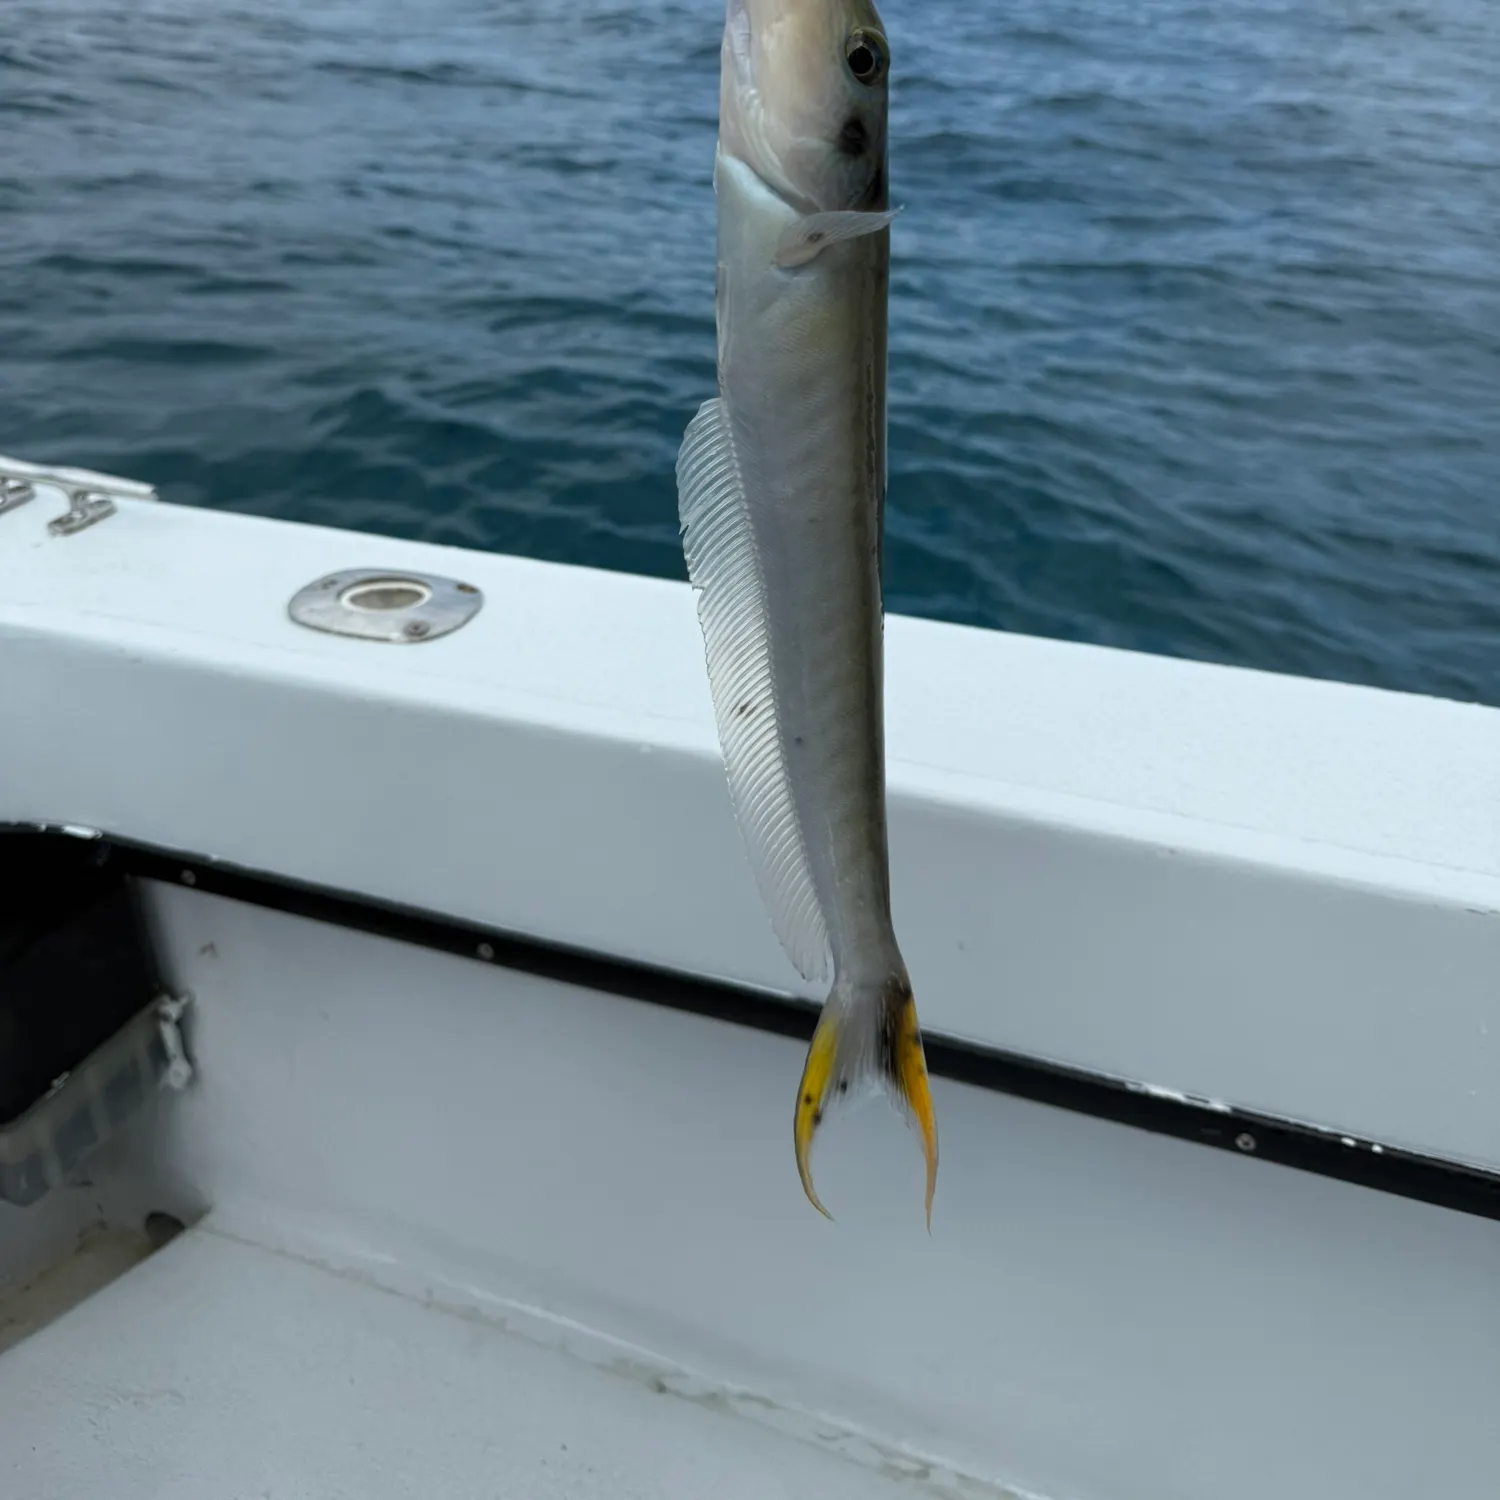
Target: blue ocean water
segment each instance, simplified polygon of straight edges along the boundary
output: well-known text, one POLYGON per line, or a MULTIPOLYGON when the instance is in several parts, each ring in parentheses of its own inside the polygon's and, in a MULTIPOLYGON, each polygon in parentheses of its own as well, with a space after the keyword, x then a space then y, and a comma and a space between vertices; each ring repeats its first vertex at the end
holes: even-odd
MULTIPOLYGON (((893 267, 888 601, 897 611, 1500 703, 1500 3, 1466 0, 886 0, 893 51, 893 267)), ((711 167, 721 6, 714 0, 5 0, 0 7, 0 452, 114 469, 154 481, 169 499, 681 577, 671 465, 683 426, 713 381, 711 167)))

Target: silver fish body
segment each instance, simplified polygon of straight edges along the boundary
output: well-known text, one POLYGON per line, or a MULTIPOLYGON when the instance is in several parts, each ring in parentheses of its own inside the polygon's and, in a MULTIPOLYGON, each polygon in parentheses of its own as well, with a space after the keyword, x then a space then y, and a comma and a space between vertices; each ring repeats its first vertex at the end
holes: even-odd
POLYGON ((866 0, 729 0, 715 185, 718 207, 718 398, 699 409, 678 459, 679 501, 690 576, 697 590, 718 727, 739 824, 772 924, 793 962, 808 979, 831 978, 829 995, 808 1055, 794 1115, 794 1145, 804 1188, 818 1209, 808 1161, 812 1139, 830 1103, 881 1085, 918 1125, 926 1147, 928 1216, 936 1171, 936 1135, 912 993, 890 914, 883 741, 881 540, 886 481, 886 320, 889 256, 885 137, 885 37, 866 0))

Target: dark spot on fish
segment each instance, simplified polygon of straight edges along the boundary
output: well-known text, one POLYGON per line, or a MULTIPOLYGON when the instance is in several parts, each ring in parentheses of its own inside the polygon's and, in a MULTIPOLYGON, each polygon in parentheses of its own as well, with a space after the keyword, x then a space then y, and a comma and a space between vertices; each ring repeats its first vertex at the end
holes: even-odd
POLYGON ((815 230, 808 233, 805 240, 809 244, 819 244, 825 239, 825 233, 819 230, 815 230))
POLYGON ((868 133, 864 124, 858 116, 848 118, 843 125, 836 139, 836 146, 841 153, 851 157, 863 155, 868 146, 868 133))
POLYGON ((804 743, 804 737, 799 735, 793 737, 793 743, 797 746, 801 747, 804 743))
POLYGON ((747 700, 739 705, 736 710, 736 715, 742 717, 749 713, 753 709, 754 705, 752 700, 747 700))
POLYGON ((824 1114, 821 1108, 815 1111, 813 1117, 813 1122, 815 1126, 820 1125, 824 1114))
POLYGON ((840 1079, 837 1086, 839 1095, 845 1095, 848 1090, 848 1079, 840 1079))

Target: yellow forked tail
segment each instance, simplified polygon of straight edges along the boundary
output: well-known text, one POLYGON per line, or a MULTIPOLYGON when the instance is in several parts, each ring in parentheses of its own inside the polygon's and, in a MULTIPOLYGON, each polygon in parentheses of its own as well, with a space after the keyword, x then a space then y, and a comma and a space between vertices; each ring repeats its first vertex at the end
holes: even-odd
POLYGON ((829 1105, 862 1095, 873 1084, 881 1088, 921 1132, 926 1164, 926 1216, 929 1232, 938 1161, 937 1134, 923 1047, 912 990, 904 978, 890 980, 881 990, 850 995, 841 992, 837 984, 824 1007, 808 1051, 797 1098, 794 1121, 796 1161, 804 1191, 814 1207, 831 1219, 813 1186, 809 1159, 814 1138, 829 1105))

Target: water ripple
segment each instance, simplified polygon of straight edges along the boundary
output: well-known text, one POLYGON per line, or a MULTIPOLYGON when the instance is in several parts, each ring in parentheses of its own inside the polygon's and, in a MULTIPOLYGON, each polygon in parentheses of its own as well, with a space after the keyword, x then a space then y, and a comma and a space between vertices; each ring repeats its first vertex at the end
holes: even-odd
MULTIPOLYGON (((895 607, 974 623, 1500 702, 1500 136, 1494 127, 1500 10, 1491 0, 1138 0, 1044 0, 1025 8, 885 0, 896 55, 891 182, 903 212, 893 247, 888 582, 895 607)), ((711 172, 720 9, 683 0, 439 0, 417 9, 393 0, 7 0, 0 14, 0 450, 136 473, 178 500, 680 577, 671 463, 683 424, 713 384, 711 172)))

